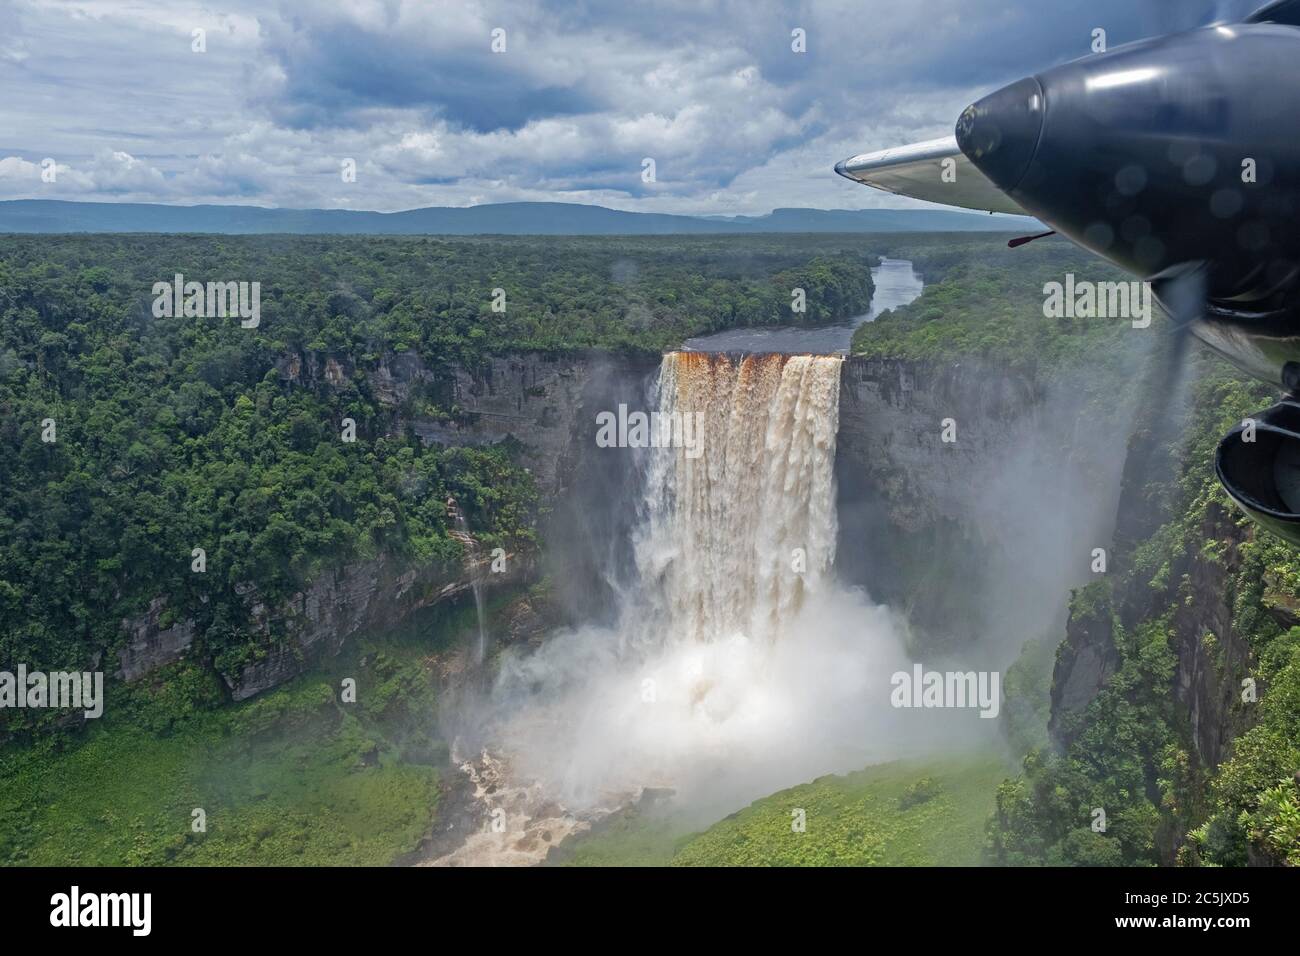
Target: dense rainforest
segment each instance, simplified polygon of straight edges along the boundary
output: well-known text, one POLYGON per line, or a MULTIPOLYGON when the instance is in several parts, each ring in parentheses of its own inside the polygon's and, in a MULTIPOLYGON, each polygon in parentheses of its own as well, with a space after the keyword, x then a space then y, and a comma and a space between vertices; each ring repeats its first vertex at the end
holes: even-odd
MULTIPOLYGON (((0 713, 0 863, 386 863, 403 858, 426 832, 447 753, 427 732, 430 662, 474 608, 439 606, 398 633, 357 638, 325 667, 233 705, 221 677, 265 653, 265 637, 250 629, 250 606, 284 599, 332 567, 382 554, 408 564, 459 566, 466 555, 442 503, 454 496, 479 542, 523 552, 539 548, 546 500, 510 445, 458 447, 426 443, 406 423, 408 413, 453 422, 466 414, 444 390, 413 391, 405 408, 380 400, 371 371, 386 358, 410 353, 432 368, 473 367, 504 353, 601 351, 652 356, 690 336, 737 326, 828 322, 866 311, 876 256, 910 257, 927 282, 922 297, 857 330, 854 354, 954 366, 972 358, 1042 380, 1081 367, 1077 414, 1108 420, 1125 401, 1144 405, 1168 381, 1125 374, 1132 350, 1158 352, 1161 327, 1043 317, 1043 285, 1073 270, 1098 281, 1123 278, 1062 242, 1040 241, 1014 251, 990 236, 466 238, 119 236, 0 237, 0 665, 84 669, 121 646, 123 621, 166 596, 161 622, 195 620, 200 637, 188 657, 136 684, 114 681, 112 715, 78 732, 32 710, 0 713), (260 281, 261 324, 249 330, 233 318, 155 317, 151 287, 177 273, 196 281, 260 281), (339 706, 337 680, 362 672, 369 683, 360 708, 339 706), (294 358, 335 368, 330 379, 286 374, 294 358), (189 813, 203 805, 217 824, 205 838, 188 832, 189 813), (807 312, 791 312, 794 288, 805 289, 807 312), (204 548, 206 571, 194 573, 194 548, 204 548), (344 419, 355 421, 356 441, 343 440, 344 419)), ((1197 357, 1179 394, 1184 413, 1173 426, 1153 415, 1136 422, 1110 574, 1074 594, 1068 632, 1039 635, 1005 674, 1004 729, 1016 768, 988 755, 918 766, 890 765, 796 787, 801 806, 821 807, 832 826, 791 847, 787 801, 777 794, 699 833, 641 807, 566 847, 553 862, 1227 865, 1300 861, 1300 565, 1290 550, 1244 521, 1214 480, 1210 457, 1221 433, 1272 398, 1219 361, 1197 357), (1088 640, 1108 654, 1107 680, 1076 710, 1059 705, 1070 667, 1088 640), (1193 720, 1196 681, 1227 689, 1218 738, 1193 720), (1098 807, 1109 821, 1104 832, 1089 826, 1098 807), (1192 681, 1182 671, 1193 656, 1201 669, 1192 681)))
POLYGON ((1211 459, 1221 435, 1273 400, 1270 388, 1246 381, 1217 359, 1206 357, 1198 366, 1185 426, 1173 435, 1152 428, 1135 435, 1134 445, 1150 442, 1165 461, 1158 477, 1146 470, 1129 500, 1140 498, 1147 528, 1117 541, 1118 569, 1073 595, 1070 634, 1058 651, 1057 682, 1069 675, 1060 663, 1096 640, 1110 657, 1108 679, 1082 710, 1057 709, 1051 741, 1026 756, 1023 775, 1000 786, 989 841, 993 861, 1006 864, 1126 865, 1181 864, 1227 865, 1300 863, 1300 616, 1294 612, 1300 589, 1300 566, 1291 547, 1246 521, 1214 477, 1211 459), (1100 833, 1091 824, 1100 808, 1109 824, 1100 833))
MULTIPOLYGON (((366 372, 383 357, 413 352, 431 367, 482 362, 487 355, 525 350, 562 351, 590 347, 657 352, 689 335, 730 327, 787 321, 822 322, 866 311, 871 295, 870 261, 851 238, 817 238, 795 245, 784 239, 411 239, 115 235, 0 238, 0 661, 23 661, 32 669, 78 669, 120 643, 122 621, 165 596, 164 620, 195 620, 205 656, 227 674, 263 652, 248 627, 249 606, 279 602, 329 566, 380 553, 412 562, 458 564, 464 547, 449 532, 444 500, 454 496, 483 546, 534 547, 538 492, 506 448, 431 447, 397 426, 398 414, 378 401, 366 372), (180 273, 189 281, 260 281, 260 323, 245 329, 238 319, 155 316, 152 287, 180 273), (343 356, 354 375, 315 387, 295 385, 282 372, 287 360, 329 360, 343 356), (804 291, 806 311, 792 312, 792 289, 804 291)), ((0 733, 40 717, 41 711, 5 710, 0 733)), ((421 394, 424 415, 454 419, 458 411, 421 394)))
POLYGON ((988 832, 987 861, 1007 865, 1299 864, 1300 860, 1300 591, 1300 564, 1293 549, 1245 519, 1215 478, 1212 456, 1222 434, 1276 399, 1273 391, 1195 346, 1183 376, 1170 375, 1168 330, 1158 314, 1148 330, 1123 322, 1044 318, 1042 287, 1072 271, 1099 282, 1126 278, 1060 241, 1039 242, 1011 251, 988 242, 976 257, 966 239, 917 237, 882 251, 910 257, 928 281, 921 298, 856 331, 854 353, 951 362, 977 357, 1049 377, 1071 367, 1088 369, 1077 389, 1078 416, 1111 421, 1117 408, 1136 399, 1140 411, 1132 428, 1110 572, 1073 594, 1069 632, 1031 642, 1007 674, 1006 730, 1012 747, 1024 754, 1022 774, 1000 785, 988 832), (1084 651, 1107 658, 1106 679, 1081 709, 1061 705, 1071 666, 1084 651), (1119 360, 1132 350, 1148 351, 1142 378, 1123 377, 1119 360), (1050 735, 1047 725, 1050 704, 1056 704, 1050 735))

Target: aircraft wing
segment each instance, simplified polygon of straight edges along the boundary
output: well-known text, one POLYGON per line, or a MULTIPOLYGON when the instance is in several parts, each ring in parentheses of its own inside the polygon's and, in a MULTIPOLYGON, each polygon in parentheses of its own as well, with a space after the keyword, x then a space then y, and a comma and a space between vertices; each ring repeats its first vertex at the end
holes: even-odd
POLYGON ((892 193, 942 204, 984 211, 1030 215, 998 188, 971 163, 958 147, 955 136, 950 137, 857 155, 836 164, 835 171, 845 177, 866 185, 892 193), (945 177, 945 160, 953 160, 945 177))

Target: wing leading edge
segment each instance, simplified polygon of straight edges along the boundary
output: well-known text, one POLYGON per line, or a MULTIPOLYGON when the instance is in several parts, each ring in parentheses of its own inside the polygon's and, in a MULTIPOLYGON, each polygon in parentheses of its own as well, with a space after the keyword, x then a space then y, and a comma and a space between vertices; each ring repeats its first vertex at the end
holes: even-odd
POLYGON ((1025 215, 1029 214, 1000 190, 972 164, 960 150, 954 136, 857 155, 836 164, 835 171, 846 178, 887 192, 947 205, 984 211, 1025 215), (945 160, 953 161, 946 167, 945 160))

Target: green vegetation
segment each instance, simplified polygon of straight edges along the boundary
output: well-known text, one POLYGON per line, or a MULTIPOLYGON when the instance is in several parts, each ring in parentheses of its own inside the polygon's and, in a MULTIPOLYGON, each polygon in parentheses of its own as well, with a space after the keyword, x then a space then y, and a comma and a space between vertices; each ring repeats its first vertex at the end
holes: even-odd
MULTIPOLYGON (((1258 660, 1254 673, 1259 699, 1252 707, 1255 724, 1234 740, 1232 755, 1210 783, 1206 821, 1193 831, 1184 859, 1238 866, 1249 861, 1246 846, 1253 846, 1261 858, 1278 863, 1300 864, 1300 741, 1300 627, 1284 628, 1266 612, 1250 618, 1242 607, 1243 624, 1252 628, 1246 633, 1258 660)), ((1265 564, 1273 585, 1291 595, 1300 594, 1300 574, 1296 571, 1294 553, 1262 534, 1243 548, 1249 553, 1238 583, 1239 593, 1246 597, 1263 589, 1262 580, 1248 576, 1265 564)))
POLYGON ((1124 664, 1090 706, 1079 736, 1062 756, 1046 748, 1031 752, 1024 762, 1024 776, 1001 784, 997 796, 998 813, 992 828, 991 854, 997 862, 1016 865, 1128 865, 1157 863, 1161 805, 1176 783, 1174 775, 1187 756, 1180 744, 1175 704, 1169 691, 1175 662, 1164 620, 1149 623, 1125 643, 1124 664), (1096 808, 1105 811, 1106 833, 1091 830, 1096 808))
POLYGON ((456 633, 456 622, 425 618, 400 636, 359 641, 326 669, 293 681, 256 698, 218 711, 178 713, 176 687, 208 676, 184 661, 153 674, 148 685, 115 686, 113 706, 77 740, 53 733, 26 747, 8 746, 0 756, 0 865, 383 865, 414 849, 431 824, 438 797, 438 774, 447 757, 432 728, 434 698, 425 658, 432 648, 426 628, 446 637, 456 633), (341 701, 341 682, 346 676, 357 680, 356 703, 341 701), (193 810, 206 813, 206 832, 193 832, 193 810))
MULTIPOLYGON (((541 506, 531 478, 505 449, 426 448, 404 424, 413 414, 455 420, 451 365, 475 365, 493 353, 590 347, 657 351, 690 335, 735 325, 790 321, 790 288, 806 289, 808 322, 829 321, 866 309, 872 291, 868 259, 856 237, 718 239, 413 239, 132 235, 0 237, 0 661, 23 662, 33 670, 81 669, 99 651, 113 661, 124 619, 142 613, 157 596, 167 597, 164 625, 192 619, 200 636, 192 655, 229 674, 279 635, 250 628, 249 584, 261 603, 276 607, 326 569, 378 555, 409 564, 459 565, 463 546, 450 535, 443 501, 454 494, 483 545, 532 550, 541 506), (261 281, 261 325, 247 330, 234 318, 154 317, 152 285, 180 273, 193 281, 261 281), (418 355, 434 378, 398 408, 379 400, 374 373, 379 364, 405 352, 418 355), (206 573, 191 572, 194 548, 206 551, 206 573), (345 418, 356 422, 356 443, 339 440, 345 418), (505 289, 507 311, 492 311, 495 288, 505 289)), ((0 736, 29 731, 48 714, 8 710, 0 715, 0 736)))
POLYGON ((1072 614, 1110 621, 1120 666, 1086 710, 1065 720, 1062 731, 1069 743, 1062 753, 1043 746, 1026 757, 1023 774, 999 787, 997 814, 989 830, 992 859, 1005 864, 1151 865, 1176 859, 1185 863, 1243 865, 1249 848, 1280 861, 1295 857, 1300 794, 1292 776, 1300 765, 1300 631, 1276 611, 1300 596, 1300 569, 1295 552, 1276 538, 1249 525, 1214 478, 1211 462, 1216 441, 1235 423, 1272 400, 1268 388, 1245 382, 1225 366, 1211 359, 1195 387, 1189 421, 1174 443, 1176 478, 1166 490, 1171 518, 1147 539, 1136 543, 1119 573, 1075 594, 1072 614), (1191 577, 1195 567, 1221 567, 1228 575, 1223 591, 1198 600, 1226 600, 1231 610, 1230 631, 1246 643, 1255 658, 1249 670, 1228 668, 1217 650, 1226 633, 1199 635, 1203 651, 1215 663, 1217 679, 1233 689, 1229 713, 1234 722, 1249 727, 1233 741, 1230 758, 1215 771, 1198 759, 1185 707, 1179 704, 1174 680, 1179 634, 1201 615, 1191 577), (1143 596, 1155 611, 1125 626, 1119 602, 1143 596), (1248 675, 1257 680, 1258 704, 1241 700, 1236 691, 1248 675), (1092 832, 1093 809, 1106 812, 1106 833, 1092 832), (1232 549, 1237 551, 1234 565, 1225 563, 1232 549))
POLYGON ((695 834, 695 829, 679 814, 673 811, 671 800, 643 800, 640 804, 619 810, 594 825, 589 831, 570 837, 550 852, 544 865, 551 866, 607 867, 614 866, 658 867, 671 865, 674 856, 695 834))
POLYGON ((1053 651, 1056 641, 1033 640, 1026 642, 1018 658, 1006 669, 1003 682, 1003 702, 1000 718, 1002 731, 1013 753, 1022 756, 1048 744, 1048 725, 1050 714, 1050 691, 1054 659, 1053 651))
POLYGON ((975 866, 981 862, 984 825, 993 806, 993 790, 1006 773, 1006 765, 996 756, 981 755, 879 765, 845 776, 826 776, 764 798, 697 834, 663 802, 623 812, 561 845, 552 855, 551 864, 586 866, 616 865, 733 866, 975 866), (804 832, 795 831, 797 810, 803 810, 804 832))
POLYGON ((458 566, 464 555, 442 504, 451 494, 483 547, 536 548, 543 504, 510 442, 492 448, 426 447, 405 424, 415 417, 458 423, 453 374, 501 353, 595 348, 655 353, 690 336, 738 325, 836 321, 867 309, 873 287, 862 237, 623 238, 469 239, 132 235, 0 237, 0 661, 46 670, 115 667, 124 621, 166 597, 161 627, 191 619, 199 636, 185 658, 130 686, 109 679, 107 716, 74 733, 57 712, 6 709, 0 716, 0 863, 385 863, 410 850, 428 826, 444 755, 436 741, 425 640, 404 648, 357 641, 321 670, 232 707, 224 677, 286 636, 252 625, 252 603, 277 606, 328 569, 379 556, 406 565, 458 566), (248 330, 235 319, 154 316, 153 287, 179 273, 194 281, 260 281, 261 324, 248 330), (377 389, 378 369, 410 355, 427 371, 399 401, 377 389), (358 704, 340 703, 338 681, 346 674, 360 682, 358 704), (791 289, 805 289, 807 312, 791 314, 791 289), (207 812, 207 834, 190 831, 193 809, 207 812), (340 441, 344 418, 356 422, 356 443, 340 441), (196 546, 206 551, 206 572, 190 570, 196 546), (505 312, 492 309, 494 288, 505 291, 505 312))
MULTIPOLYGON (((1084 712, 1063 716, 1058 732, 1066 744, 1060 751, 1046 737, 1048 644, 1031 644, 1007 674, 1004 727, 1014 752, 1026 754, 1023 774, 1002 784, 989 834, 989 859, 1003 864, 1144 865, 1173 862, 1240 865, 1252 858, 1283 861, 1300 857, 1296 821, 1300 819, 1300 637, 1300 563, 1292 549, 1246 522, 1213 477, 1212 452, 1226 430, 1274 399, 1270 389, 1247 382, 1217 359, 1193 360, 1189 420, 1162 438, 1156 421, 1138 421, 1134 448, 1151 463, 1172 461, 1170 478, 1148 475, 1141 503, 1167 520, 1122 545, 1111 574, 1073 597, 1072 615, 1107 625, 1118 659, 1118 668, 1084 712), (1174 675, 1187 640, 1196 639, 1234 700, 1246 676, 1258 682, 1259 704, 1232 701, 1227 718, 1240 729, 1222 766, 1211 768, 1200 757, 1174 675), (1226 632, 1188 635, 1189 621, 1215 617, 1196 602, 1223 599, 1193 586, 1192 575, 1205 566, 1224 568, 1231 621, 1226 632), (1233 668, 1225 664, 1220 644, 1231 635, 1249 648, 1252 659, 1233 668), (1093 832, 1093 813, 1100 808, 1106 813, 1106 832, 1093 832)), ((1113 415, 1121 391, 1147 388, 1148 419, 1166 382, 1134 382, 1122 363, 1143 343, 1125 320, 1048 319, 1043 316, 1044 285, 1074 273, 1079 280, 1125 281, 1129 278, 1055 238, 1007 251, 970 237, 902 237, 881 253, 911 258, 928 281, 921 298, 857 330, 852 350, 859 355, 942 361, 984 361, 994 368, 1020 370, 1036 381, 1065 370, 1088 369, 1079 389, 1080 416, 1113 415)), ((1158 349, 1165 325, 1157 315, 1150 336, 1158 349)))
POLYGON ((723 820, 686 844, 673 858, 673 865, 880 866, 971 866, 980 864, 984 824, 993 805, 992 789, 1006 771, 1001 759, 983 756, 915 764, 899 763, 882 765, 844 776, 830 776, 774 794, 723 820), (792 812, 800 808, 806 813, 806 833, 792 832, 792 812))
MULTIPOLYGON (((164 625, 191 618, 200 634, 190 655, 131 686, 111 680, 106 717, 72 733, 50 711, 4 710, 0 727, 0 863, 388 863, 413 849, 429 825, 445 754, 437 739, 428 655, 462 625, 439 609, 416 640, 359 640, 323 669, 235 706, 221 677, 280 636, 251 628, 247 584, 268 604, 282 601, 329 568, 380 555, 406 565, 456 566, 463 556, 441 503, 453 494, 484 545, 534 550, 544 503, 511 448, 427 448, 406 425, 413 417, 460 421, 451 374, 501 352, 594 348, 654 353, 693 334, 790 320, 790 289, 806 289, 810 324, 866 310, 874 253, 911 257, 928 281, 923 296, 856 332, 855 354, 934 361, 979 361, 1041 383, 1048 373, 1084 369, 1078 415, 1115 415, 1135 341, 1127 320, 1044 319, 1042 286, 1069 273, 1099 282, 1126 278, 1056 239, 1007 252, 990 236, 495 239, 82 236, 0 239, 0 658, 39 669, 83 668, 99 653, 111 673, 124 620, 166 595, 164 625), (191 279, 262 281, 262 325, 250 331, 233 319, 153 318, 150 288, 179 272, 191 279), (397 405, 376 390, 377 368, 407 354, 430 372, 397 405), (359 679, 358 704, 338 700, 343 676, 359 679), (191 573, 192 548, 207 550, 207 573, 191 573), (357 422, 357 443, 338 440, 343 418, 357 422), (206 810, 207 833, 191 831, 193 809, 206 810), (492 289, 505 289, 507 312, 492 311, 492 289), (57 441, 41 441, 44 420, 54 419, 57 441)), ((1073 595, 1072 614, 1105 625, 1117 655, 1113 675, 1083 711, 1059 719, 1060 748, 1046 737, 1053 640, 1031 642, 1006 675, 1003 726, 1022 771, 1010 779, 993 757, 889 765, 818 780, 768 797, 699 833, 662 801, 624 810, 559 848, 550 862, 568 865, 1064 864, 1101 865, 1300 863, 1300 565, 1296 552, 1245 522, 1214 479, 1210 456, 1222 433, 1273 398, 1216 362, 1198 363, 1188 423, 1166 440, 1140 421, 1134 448, 1174 462, 1167 479, 1152 473, 1143 502, 1167 518, 1117 548, 1105 578, 1073 595), (1235 737, 1217 769, 1204 764, 1175 677, 1191 639, 1223 687, 1235 737), (1211 619, 1203 578, 1214 575, 1230 624, 1188 635, 1189 620, 1211 619), (1259 702, 1237 697, 1244 678, 1254 679, 1259 702), (793 808, 806 812, 806 833, 791 830, 793 808), (1091 829, 1095 809, 1105 809, 1106 832, 1091 829)), ((918 536, 916 555, 901 558, 924 571, 926 540, 918 536)))
POLYGON ((873 357, 937 360, 984 359, 1007 368, 1043 372, 1086 355, 1091 359, 1133 347, 1123 336, 1133 330, 1124 319, 1044 318, 1044 284, 1064 281, 1067 272, 1091 281, 1128 281, 1130 277, 1061 239, 1046 239, 1012 250, 995 237, 979 238, 948 236, 900 240, 889 247, 889 255, 910 258, 927 283, 920 297, 908 305, 884 313, 874 322, 858 326, 852 342, 852 354, 873 357))

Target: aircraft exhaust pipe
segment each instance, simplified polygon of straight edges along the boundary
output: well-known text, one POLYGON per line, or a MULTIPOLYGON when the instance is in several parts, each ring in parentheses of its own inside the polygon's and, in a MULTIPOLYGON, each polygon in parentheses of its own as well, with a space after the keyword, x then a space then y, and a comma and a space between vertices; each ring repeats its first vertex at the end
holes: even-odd
POLYGON ((1268 409, 1248 418, 1225 436, 1218 447, 1215 458, 1216 474, 1228 493, 1256 522, 1293 545, 1300 546, 1300 400, 1288 398, 1268 409))

